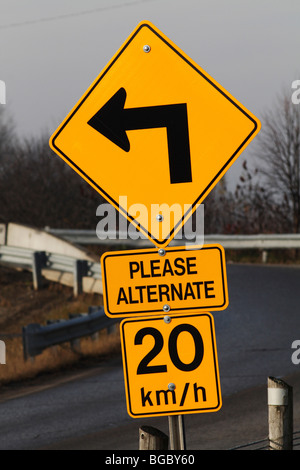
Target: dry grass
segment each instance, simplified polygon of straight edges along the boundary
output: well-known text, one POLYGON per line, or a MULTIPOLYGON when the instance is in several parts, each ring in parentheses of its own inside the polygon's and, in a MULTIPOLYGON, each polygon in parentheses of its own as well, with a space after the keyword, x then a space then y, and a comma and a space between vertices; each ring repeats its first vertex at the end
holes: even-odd
POLYGON ((58 345, 47 349, 41 354, 32 359, 24 360, 23 351, 22 338, 9 338, 5 340, 6 348, 6 364, 0 366, 0 385, 6 385, 10 383, 34 378, 45 372, 54 372, 61 369, 65 369, 76 365, 85 358, 92 358, 102 360, 120 351, 120 344, 119 331, 109 334, 105 332, 100 333, 97 339, 83 338, 80 341, 80 346, 72 347, 68 342, 62 345, 58 345))
POLYGON ((112 355, 120 352, 120 344, 119 329, 117 325, 114 333, 109 334, 104 330, 98 333, 96 338, 83 338, 77 341, 76 345, 68 343, 49 348, 33 359, 24 360, 22 338, 22 327, 32 323, 46 324, 46 320, 68 319, 70 313, 74 314, 87 312, 90 305, 102 305, 102 296, 93 294, 83 294, 77 299, 73 298, 72 289, 58 284, 49 283, 39 292, 33 291, 31 273, 21 272, 1 267, 0 272, 0 339, 5 340, 6 350, 6 365, 0 365, 0 386, 34 378, 45 372, 55 372, 59 370, 77 367, 82 362, 87 364, 101 361, 112 355), (16 334, 16 337, 9 337, 16 334))

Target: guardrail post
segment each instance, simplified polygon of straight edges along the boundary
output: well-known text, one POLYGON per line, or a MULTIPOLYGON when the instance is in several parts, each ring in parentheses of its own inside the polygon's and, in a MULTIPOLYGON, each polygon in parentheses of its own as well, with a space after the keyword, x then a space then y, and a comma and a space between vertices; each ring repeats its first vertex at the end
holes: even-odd
POLYGON ((267 250, 263 250, 262 253, 262 262, 263 264, 267 263, 268 256, 268 252, 267 250))
POLYGON ((0 224, 0 245, 5 245, 6 243, 6 234, 7 230, 6 228, 6 224, 0 224))
POLYGON ((268 409, 269 431, 269 441, 270 449, 275 450, 292 450, 293 446, 293 388, 287 384, 283 380, 272 377, 268 377, 268 409))
POLYGON ((23 344, 24 358, 33 357, 39 355, 46 349, 62 343, 74 341, 75 339, 90 336, 99 331, 105 329, 108 325, 120 321, 117 319, 110 319, 105 314, 103 308, 99 308, 99 310, 91 314, 82 314, 75 318, 67 320, 56 321, 44 326, 37 324, 30 324, 22 328, 23 344))
POLYGON ((81 347, 81 339, 79 338, 75 339, 70 341, 70 345, 72 350, 73 351, 77 353, 80 353, 81 347))
MULTIPOLYGON (((88 307, 88 314, 92 314, 92 313, 97 311, 99 310, 99 306, 92 306, 88 307)), ((91 341, 93 341, 97 340, 99 337, 99 333, 98 331, 94 333, 89 337, 93 340, 91 341)), ((110 327, 108 327, 107 329, 107 333, 108 331, 110 327)))
POLYGON ((32 255, 32 266, 33 282, 33 286, 35 290, 39 290, 42 286, 42 270, 46 263, 46 253, 42 251, 38 252, 33 252, 32 255))
MULTIPOLYGON (((81 338, 75 338, 70 341, 70 346, 73 351, 77 353, 79 353, 81 348, 81 338)), ((69 314, 69 319, 71 319, 81 317, 84 315, 80 314, 69 314)))
POLYGON ((142 426, 139 430, 139 450, 168 450, 168 436, 161 431, 153 427, 149 426, 142 426))
POLYGON ((0 364, 6 364, 6 345, 4 341, 0 340, 0 364))
POLYGON ((82 293, 83 289, 83 285, 82 280, 83 282, 83 277, 87 275, 88 269, 88 262, 85 260, 75 260, 74 263, 74 284, 73 288, 75 297, 82 293))

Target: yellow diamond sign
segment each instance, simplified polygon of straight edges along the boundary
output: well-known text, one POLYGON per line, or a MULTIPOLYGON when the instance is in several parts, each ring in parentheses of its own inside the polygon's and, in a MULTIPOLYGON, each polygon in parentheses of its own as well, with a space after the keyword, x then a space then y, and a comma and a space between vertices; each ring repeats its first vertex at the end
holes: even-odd
POLYGON ((148 22, 141 22, 68 115, 50 139, 50 147, 61 157, 158 247, 166 246, 237 158, 259 131, 260 123, 257 118, 153 25, 148 22))

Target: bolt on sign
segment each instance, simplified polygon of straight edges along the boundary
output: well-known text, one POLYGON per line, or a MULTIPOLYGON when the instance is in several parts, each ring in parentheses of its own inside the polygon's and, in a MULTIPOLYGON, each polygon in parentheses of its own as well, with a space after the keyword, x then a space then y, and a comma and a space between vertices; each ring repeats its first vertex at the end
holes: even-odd
POLYGON ((101 257, 103 296, 105 313, 110 317, 122 317, 146 315, 156 315, 165 312, 178 313, 195 310, 225 310, 228 305, 228 297, 225 255, 223 247, 219 245, 205 245, 201 247, 175 247, 163 249, 150 249, 107 252, 101 257))
POLYGON ((50 139, 50 147, 158 247, 166 247, 183 225, 259 131, 260 121, 150 22, 141 22, 69 113, 50 139), (125 196, 130 211, 122 205, 125 196), (135 210, 135 203, 140 207, 135 210), (141 204, 145 209, 141 211, 141 204))
POLYGON ((182 316, 163 316, 152 318, 125 319, 120 324, 124 376, 128 414, 134 418, 179 414, 212 412, 217 411, 221 408, 222 404, 213 316, 206 312, 201 314, 193 314, 182 316))

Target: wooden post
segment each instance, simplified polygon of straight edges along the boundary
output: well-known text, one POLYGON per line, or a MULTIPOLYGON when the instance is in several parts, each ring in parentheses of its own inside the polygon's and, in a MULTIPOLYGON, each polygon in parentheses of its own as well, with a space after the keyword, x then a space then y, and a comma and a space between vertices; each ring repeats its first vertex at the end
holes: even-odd
POLYGON ((182 415, 170 415, 172 416, 168 416, 169 425, 170 445, 170 449, 173 450, 186 450, 185 433, 184 424, 184 420, 182 415))
POLYGON ((262 253, 262 263, 266 264, 264 263, 266 263, 268 258, 268 254, 267 250, 263 250, 262 253))
POLYGON ((6 345, 4 341, 0 340, 0 364, 6 364, 6 345))
POLYGON ((292 450, 293 446, 293 388, 287 384, 283 380, 272 377, 268 377, 268 409, 269 431, 269 441, 270 449, 275 450, 292 450))
POLYGON ((161 431, 153 427, 149 426, 142 426, 139 430, 139 450, 168 450, 168 436, 161 431))

